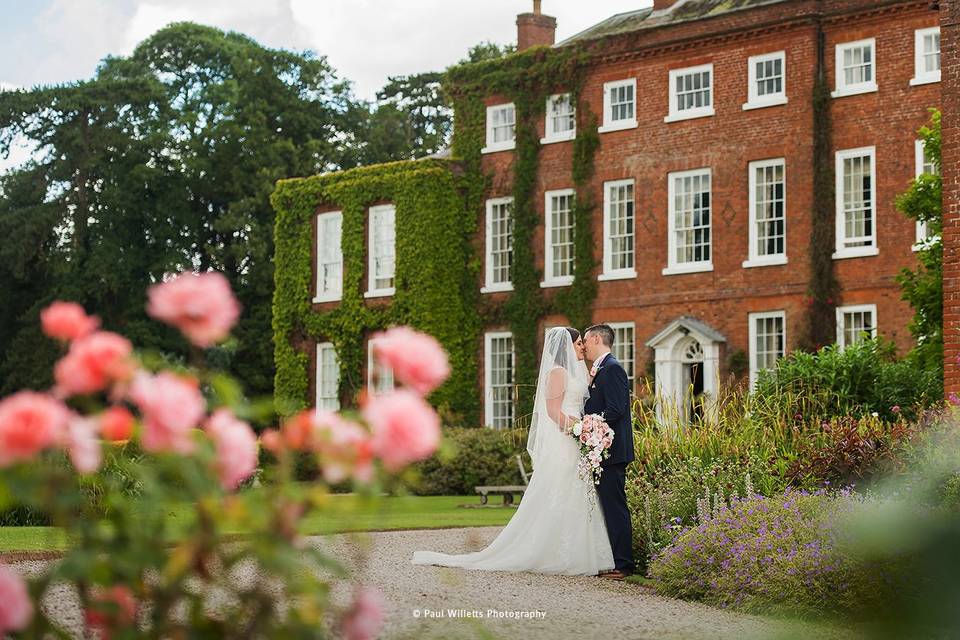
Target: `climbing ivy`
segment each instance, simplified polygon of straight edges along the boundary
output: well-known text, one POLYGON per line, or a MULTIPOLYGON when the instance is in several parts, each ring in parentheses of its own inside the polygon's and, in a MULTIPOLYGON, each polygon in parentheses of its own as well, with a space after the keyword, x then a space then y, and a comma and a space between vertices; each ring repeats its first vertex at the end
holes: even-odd
POLYGON ((500 60, 463 65, 452 69, 447 74, 447 89, 453 99, 455 111, 454 156, 462 162, 467 174, 473 176, 466 209, 479 221, 485 213, 484 203, 492 176, 483 175, 481 153, 485 138, 486 98, 500 96, 514 103, 516 110, 516 142, 512 172, 513 183, 511 292, 501 304, 485 300, 481 307, 484 324, 508 324, 514 340, 518 416, 528 415, 532 409, 533 393, 537 368, 538 319, 549 313, 563 314, 571 323, 581 327, 590 322, 596 293, 593 233, 593 216, 596 198, 592 192, 595 153, 599 143, 596 118, 580 98, 588 58, 585 50, 576 47, 560 48, 536 47, 500 60), (572 181, 576 191, 576 205, 574 211, 575 272, 574 284, 554 292, 546 292, 539 286, 543 275, 536 266, 534 241, 536 228, 542 224, 536 202, 540 147, 538 124, 544 120, 547 97, 559 93, 570 93, 578 113, 577 132, 573 154, 572 181))
MULTIPOLYGON (((821 56, 814 85, 812 102, 814 142, 813 155, 813 201, 809 250, 811 267, 807 303, 807 325, 805 334, 800 341, 800 348, 811 352, 835 341, 835 309, 839 288, 834 271, 833 253, 835 246, 835 176, 831 145, 832 129, 830 113, 831 96, 821 52, 821 56)), ((823 37, 821 32, 821 49, 823 45, 823 37)))
POLYGON ((333 342, 340 362, 340 396, 344 401, 357 395, 364 387, 365 339, 370 333, 395 324, 409 324, 435 336, 449 353, 453 372, 449 380, 430 398, 454 423, 477 424, 480 403, 475 388, 477 366, 476 341, 480 329, 470 293, 476 280, 476 267, 470 264, 469 237, 476 229, 463 223, 463 185, 454 164, 439 159, 387 164, 306 178, 280 181, 270 199, 277 213, 273 326, 276 364, 275 395, 289 412, 307 406, 309 349, 316 342, 333 342), (329 310, 315 311, 312 305, 312 227, 314 215, 323 210, 342 210, 343 299, 329 310), (367 211, 370 205, 388 201, 396 206, 396 294, 388 298, 365 301, 367 211))

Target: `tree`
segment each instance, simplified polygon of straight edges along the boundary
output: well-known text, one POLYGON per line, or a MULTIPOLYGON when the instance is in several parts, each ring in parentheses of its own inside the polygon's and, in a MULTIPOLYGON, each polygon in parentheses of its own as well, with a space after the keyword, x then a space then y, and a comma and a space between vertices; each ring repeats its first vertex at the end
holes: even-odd
POLYGON ((46 386, 52 348, 37 334, 37 313, 53 297, 75 300, 99 314, 107 328, 123 329, 136 343, 186 357, 187 345, 175 333, 158 333, 144 316, 144 287, 170 271, 220 269, 231 281, 245 309, 232 343, 218 355, 257 394, 270 394, 273 380, 271 309, 273 282, 273 212, 267 199, 278 179, 312 174, 352 165, 350 139, 357 126, 355 104, 347 83, 339 81, 324 59, 311 54, 264 48, 244 35, 188 23, 170 25, 140 44, 130 57, 105 59, 90 82, 0 94, 0 148, 7 149, 15 139, 26 138, 41 150, 31 164, 3 178, 0 205, 1 256, 13 258, 0 266, 0 278, 18 300, 0 321, 0 390, 46 386))
MULTIPOLYGON (((387 83, 377 94, 377 100, 368 107, 365 129, 361 137, 363 141, 357 148, 356 163, 362 165, 397 160, 414 159, 434 154, 444 149, 449 145, 452 128, 453 108, 443 91, 444 72, 426 72, 412 75, 389 77, 387 83)), ((458 64, 497 59, 515 51, 515 46, 485 42, 474 46, 458 64)))
POLYGON ((921 128, 919 132, 924 144, 925 152, 936 168, 936 174, 922 174, 915 179, 907 191, 897 198, 896 205, 899 210, 910 218, 925 223, 928 231, 928 239, 923 242, 917 252, 918 262, 916 269, 904 268, 896 278, 902 289, 902 298, 910 303, 914 310, 914 316, 909 327, 912 334, 917 339, 917 345, 910 354, 924 369, 943 372, 943 321, 942 288, 943 272, 942 267, 943 253, 941 240, 942 224, 942 181, 940 176, 941 156, 941 113, 937 110, 931 110, 931 125, 921 128))

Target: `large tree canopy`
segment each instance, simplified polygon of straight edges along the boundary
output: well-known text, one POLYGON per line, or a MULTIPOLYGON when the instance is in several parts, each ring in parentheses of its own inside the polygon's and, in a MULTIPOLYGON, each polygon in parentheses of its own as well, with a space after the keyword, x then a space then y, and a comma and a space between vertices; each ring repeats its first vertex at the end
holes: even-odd
POLYGON ((273 213, 267 198, 278 178, 308 175, 349 165, 357 155, 350 147, 357 110, 347 84, 338 80, 324 59, 309 54, 264 48, 245 36, 187 23, 170 25, 139 45, 130 57, 106 59, 90 82, 0 94, 0 147, 5 153, 13 142, 26 140, 38 149, 30 163, 0 180, 0 292, 5 303, 0 314, 0 391, 46 385, 55 349, 38 331, 38 311, 54 298, 76 300, 101 316, 106 327, 122 330, 142 345, 185 354, 187 345, 175 334, 146 321, 144 289, 170 271, 217 268, 230 278, 244 307, 234 343, 219 353, 252 390, 268 394, 273 382, 271 323, 273 213))
MULTIPOLYGON (((74 300, 101 317, 105 328, 122 331, 138 344, 182 359, 189 348, 177 333, 149 320, 144 312, 146 287, 175 271, 217 269, 227 274, 244 308, 233 341, 209 353, 257 394, 270 394, 273 382, 272 312, 274 215, 267 199, 277 180, 355 166, 426 156, 448 145, 452 113, 441 90, 441 72, 392 78, 373 104, 356 100, 323 58, 310 53, 266 48, 244 35, 189 23, 168 26, 138 45, 130 56, 105 58, 90 81, 0 94, 0 153, 8 154, 12 145, 25 143, 37 149, 29 163, 0 179, 0 396, 18 388, 46 388, 58 348, 39 332, 39 311, 54 299, 74 300)), ((486 43, 471 49, 465 62, 502 56, 511 49, 486 43)))

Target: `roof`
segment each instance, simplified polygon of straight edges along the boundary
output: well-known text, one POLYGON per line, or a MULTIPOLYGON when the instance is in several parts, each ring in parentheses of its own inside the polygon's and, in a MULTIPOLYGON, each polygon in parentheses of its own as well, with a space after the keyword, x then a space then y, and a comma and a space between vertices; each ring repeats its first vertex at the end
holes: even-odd
POLYGON ((655 11, 650 7, 615 15, 594 26, 559 43, 558 46, 602 38, 608 36, 627 33, 712 17, 747 9, 789 1, 790 0, 677 0, 670 8, 655 11))
POLYGON ((684 327, 687 331, 692 332, 709 341, 714 342, 726 342, 726 338, 721 334, 709 326, 697 319, 689 316, 681 316, 672 322, 645 343, 648 346, 655 347, 666 338, 682 327, 684 327))

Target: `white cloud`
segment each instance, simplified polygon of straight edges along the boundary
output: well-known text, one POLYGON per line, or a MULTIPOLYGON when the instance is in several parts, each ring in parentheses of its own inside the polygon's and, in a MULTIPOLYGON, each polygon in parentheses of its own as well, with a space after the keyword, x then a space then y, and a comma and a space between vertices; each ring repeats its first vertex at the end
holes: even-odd
MULTIPOLYGON (((293 49, 311 49, 328 58, 340 77, 354 81, 356 94, 370 99, 389 76, 443 69, 465 56, 468 47, 483 41, 508 43, 516 41, 515 15, 532 9, 532 0, 203 0, 46 0, 48 6, 30 23, 18 26, 17 42, 0 43, 0 76, 24 86, 65 82, 91 77, 103 56, 129 54, 136 44, 171 22, 187 20, 247 34, 266 46, 293 49)), ((558 40, 564 39, 616 13, 649 6, 652 0, 606 0, 597 3, 578 0, 544 0, 544 12, 558 18, 558 40)))

